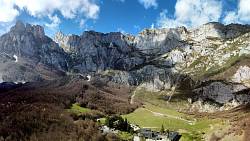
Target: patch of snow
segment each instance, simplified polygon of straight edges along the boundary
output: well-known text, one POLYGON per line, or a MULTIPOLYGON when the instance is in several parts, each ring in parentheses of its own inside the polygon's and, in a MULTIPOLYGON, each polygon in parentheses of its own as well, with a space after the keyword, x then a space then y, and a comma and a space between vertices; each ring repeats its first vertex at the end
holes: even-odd
POLYGON ((28 82, 22 81, 20 82, 23 84, 27 83, 28 82))
POLYGON ((28 82, 23 81, 16 81, 13 83, 18 84, 24 84, 28 82))
POLYGON ((15 58, 15 62, 18 62, 18 58, 17 55, 14 54, 13 57, 15 58))
POLYGON ((89 75, 85 76, 87 77, 87 81, 90 81, 91 80, 91 76, 89 75))

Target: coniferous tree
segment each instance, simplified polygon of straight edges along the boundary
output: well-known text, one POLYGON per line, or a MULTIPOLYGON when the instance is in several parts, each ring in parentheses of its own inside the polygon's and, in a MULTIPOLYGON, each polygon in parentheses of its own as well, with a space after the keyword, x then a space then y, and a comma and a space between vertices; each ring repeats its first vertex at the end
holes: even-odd
POLYGON ((160 132, 163 133, 164 133, 165 130, 163 124, 162 124, 160 132))

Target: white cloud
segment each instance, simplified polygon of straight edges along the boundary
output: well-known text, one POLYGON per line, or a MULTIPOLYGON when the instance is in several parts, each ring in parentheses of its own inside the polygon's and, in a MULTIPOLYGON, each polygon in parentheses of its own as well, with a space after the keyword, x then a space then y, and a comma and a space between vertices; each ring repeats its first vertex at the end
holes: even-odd
POLYGON ((237 23, 239 20, 236 12, 232 11, 231 11, 227 13, 226 14, 226 15, 223 20, 222 22, 226 24, 235 23, 237 23))
POLYGON ((118 27, 117 32, 121 32, 122 34, 126 34, 126 31, 124 29, 120 28, 119 29, 118 27))
POLYGON ((142 28, 138 25, 135 25, 133 26, 135 30, 140 31, 141 29, 142 28))
POLYGON ((91 1, 89 0, 32 0, 34 1, 26 0, 15 0, 15 3, 20 9, 28 11, 30 15, 37 17, 46 16, 50 14, 52 14, 56 11, 59 11, 65 18, 69 18, 70 19, 75 18, 77 14, 84 14, 87 18, 96 19, 98 16, 99 10, 99 6, 91 1))
POLYGON ((145 9, 148 9, 152 7, 155 8, 159 7, 158 6, 158 4, 156 0, 138 0, 140 4, 142 4, 143 5, 145 9))
POLYGON ((238 8, 238 13, 240 20, 245 21, 250 21, 250 6, 249 8, 250 4, 250 0, 240 0, 238 8))
POLYGON ((157 21, 158 26, 163 27, 169 27, 167 28, 181 26, 193 27, 198 26, 205 23, 213 21, 219 21, 220 18, 222 13, 222 4, 220 1, 216 0, 177 0, 177 2, 175 6, 175 10, 174 17, 169 17, 166 10, 160 13, 160 15, 157 21))
POLYGON ((0 0, 0 22, 10 22, 14 20, 15 18, 15 17, 19 15, 19 13, 17 9, 14 9, 14 2, 11 0, 0 0))
POLYGON ((250 0, 239 0, 238 7, 235 11, 231 11, 227 12, 225 18, 224 17, 223 21, 225 24, 236 23, 249 23, 250 21, 250 10, 249 6, 250 4, 250 0))
POLYGON ((45 26, 52 27, 57 27, 61 22, 61 21, 56 14, 56 13, 60 13, 64 18, 73 19, 77 17, 84 17, 87 19, 97 19, 99 14, 100 9, 99 5, 96 4, 94 0, 0 0, 0 22, 10 22, 14 21, 17 16, 22 12, 25 11, 32 16, 38 18, 48 17, 50 19, 51 23, 52 24, 48 24, 45 26), (56 16, 51 16, 51 15, 55 15, 56 16))
POLYGON ((49 18, 52 22, 50 24, 46 23, 45 26, 51 29, 57 29, 59 25, 61 22, 60 17, 59 19, 57 15, 52 16, 50 15, 49 14, 49 18))
POLYGON ((181 23, 177 20, 173 18, 169 18, 167 15, 167 13, 168 13, 166 9, 164 10, 161 12, 160 11, 160 15, 157 21, 157 25, 160 27, 165 27, 170 28, 180 26, 185 26, 185 24, 181 23))
POLYGON ((85 26, 86 20, 85 19, 81 19, 80 22, 79 26, 81 27, 79 28, 84 28, 85 26))
POLYGON ((151 24, 151 29, 154 29, 155 27, 154 23, 151 24))

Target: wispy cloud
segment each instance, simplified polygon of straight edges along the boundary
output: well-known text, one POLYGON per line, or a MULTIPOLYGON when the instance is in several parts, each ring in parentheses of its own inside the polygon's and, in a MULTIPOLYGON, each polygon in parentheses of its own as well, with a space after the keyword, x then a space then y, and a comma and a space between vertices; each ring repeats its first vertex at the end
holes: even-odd
POLYGON ((14 20, 15 18, 15 17, 19 15, 19 11, 18 10, 14 8, 14 2, 10 0, 0 0, 0 11, 1 9, 0 16, 0 22, 10 22, 14 20))
POLYGON ((118 27, 117 32, 121 32, 122 34, 126 34, 126 31, 124 29, 120 28, 119 29, 118 27))
POLYGON ((60 18, 56 15, 52 16, 50 15, 48 16, 51 21, 51 23, 46 23, 45 26, 53 30, 58 28, 58 27, 61 22, 60 18))
POLYGON ((51 28, 53 27, 57 27, 61 22, 61 21, 56 14, 59 13, 61 14, 63 18, 69 19, 73 19, 80 15, 81 16, 87 19, 97 19, 99 14, 100 9, 99 5, 92 0, 31 0, 0 0, 0 22, 13 22, 15 19, 20 13, 25 11, 30 15, 37 18, 42 18, 47 17, 51 22, 52 23, 45 25, 51 28))
POLYGON ((181 26, 192 27, 196 27, 205 23, 210 22, 221 22, 225 24, 235 23, 248 24, 250 23, 250 10, 249 6, 250 4, 250 0, 238 0, 237 3, 237 8, 231 11, 227 11, 223 6, 222 1, 216 0, 177 0, 177 2, 175 6, 175 10, 174 15, 170 15, 167 10, 163 10, 159 15, 157 19, 157 23, 158 27, 166 27, 168 28, 181 26))
POLYGON ((239 0, 238 6, 236 10, 232 11, 228 11, 226 14, 225 19, 224 17, 223 22, 227 24, 232 23, 249 23, 250 21, 250 10, 249 6, 250 4, 250 0, 239 0))
POLYGON ((143 5, 145 9, 153 8, 157 8, 158 6, 158 4, 156 0, 138 0, 140 4, 142 4, 143 5))
POLYGON ((125 0, 114 0, 120 2, 125 2, 125 0))
POLYGON ((79 28, 84 28, 86 23, 86 20, 85 19, 81 19, 80 22, 79 26, 81 27, 79 28))
POLYGON ((175 12, 173 17, 169 16, 167 10, 162 11, 159 16, 157 21, 157 25, 160 27, 171 27, 184 26, 191 27, 196 26, 212 21, 219 21, 220 18, 222 13, 222 4, 220 1, 216 0, 178 0, 175 6, 175 12))

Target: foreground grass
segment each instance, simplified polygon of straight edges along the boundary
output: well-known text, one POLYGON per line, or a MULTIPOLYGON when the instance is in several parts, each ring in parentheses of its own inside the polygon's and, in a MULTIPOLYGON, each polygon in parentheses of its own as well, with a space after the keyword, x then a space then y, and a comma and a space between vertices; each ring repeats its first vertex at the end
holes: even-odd
POLYGON ((121 140, 124 140, 129 141, 133 139, 133 134, 131 134, 127 132, 125 132, 119 131, 118 135, 121 140))

